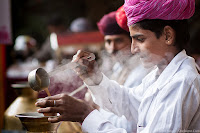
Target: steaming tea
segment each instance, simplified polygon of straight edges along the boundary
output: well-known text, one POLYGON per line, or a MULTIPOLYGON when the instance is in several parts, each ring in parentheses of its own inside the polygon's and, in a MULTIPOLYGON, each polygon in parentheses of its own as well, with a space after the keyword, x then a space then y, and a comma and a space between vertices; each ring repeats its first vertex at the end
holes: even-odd
POLYGON ((51 95, 49 91, 48 88, 46 88, 44 89, 48 96, 52 96, 51 95))
MULTIPOLYGON (((45 117, 46 116, 56 116, 58 114, 54 113, 43 113, 45 117)), ((50 92, 49 92, 48 88, 45 88, 44 91, 48 94, 46 95, 51 96, 50 92)))

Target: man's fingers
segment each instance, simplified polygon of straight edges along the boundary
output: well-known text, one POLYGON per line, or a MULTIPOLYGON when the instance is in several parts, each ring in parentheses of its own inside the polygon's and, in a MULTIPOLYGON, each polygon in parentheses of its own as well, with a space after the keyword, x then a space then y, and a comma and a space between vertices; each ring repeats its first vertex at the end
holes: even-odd
POLYGON ((63 94, 57 94, 59 95, 51 96, 41 99, 40 99, 34 104, 38 107, 52 107, 60 105, 60 102, 63 97, 63 94))
POLYGON ((54 100, 54 107, 58 107, 63 105, 64 103, 65 102, 61 99, 59 100, 54 100))
POLYGON ((83 66, 88 67, 88 66, 90 62, 86 59, 80 59, 78 62, 79 64, 83 66))
POLYGON ((41 108, 37 110, 39 113, 62 113, 62 110, 60 108, 56 107, 49 107, 45 108, 41 108))
POLYGON ((49 117, 48 120, 49 122, 54 123, 61 121, 61 116, 56 116, 58 117, 49 117))
POLYGON ((79 59, 83 56, 83 52, 80 50, 78 50, 76 54, 76 55, 73 56, 73 58, 72 62, 78 62, 79 59))
POLYGON ((54 106, 55 102, 54 100, 47 100, 43 99, 38 101, 34 104, 38 107, 54 107, 55 105, 54 106))
POLYGON ((66 102, 67 98, 68 99, 72 97, 68 96, 68 94, 64 93, 60 94, 59 96, 57 95, 59 98, 56 99, 58 100, 53 100, 52 96, 51 98, 45 98, 37 101, 35 104, 37 107, 56 107, 63 106, 66 102))
POLYGON ((57 94, 57 95, 45 97, 44 99, 47 100, 56 100, 60 99, 62 94, 57 94))
MULTIPOLYGON (((76 55, 73 56, 73 58, 72 62, 78 62, 80 58, 88 59, 89 58, 87 57, 92 58, 90 57, 89 56, 92 54, 86 51, 78 50, 76 54, 76 55)), ((92 56, 93 59, 95 57, 92 56)))

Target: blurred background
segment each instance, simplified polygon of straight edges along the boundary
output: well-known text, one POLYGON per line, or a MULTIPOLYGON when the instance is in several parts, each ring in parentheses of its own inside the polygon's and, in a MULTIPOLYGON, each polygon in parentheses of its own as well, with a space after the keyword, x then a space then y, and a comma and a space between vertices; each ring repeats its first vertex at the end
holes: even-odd
MULTIPOLYGON (((50 71, 57 65, 68 62, 77 49, 84 49, 89 50, 97 54, 102 49, 104 41, 102 35, 98 32, 96 24, 103 15, 118 9, 125 2, 121 0, 50 0, 0 0, 0 7, 5 7, 6 9, 0 8, 0 24, 6 18, 10 29, 9 38, 7 42, 3 40, 7 37, 3 33, 0 33, 0 107, 0 129, 6 129, 5 112, 11 105, 17 97, 23 94, 22 89, 28 87, 26 83, 28 73, 35 68, 39 67, 43 67, 50 71)), ((195 58, 198 65, 200 65, 200 0, 196 0, 196 11, 194 16, 189 21, 191 39, 190 44, 187 49, 187 53, 195 58)), ((4 27, 0 25, 0 32, 4 30, 4 27)))

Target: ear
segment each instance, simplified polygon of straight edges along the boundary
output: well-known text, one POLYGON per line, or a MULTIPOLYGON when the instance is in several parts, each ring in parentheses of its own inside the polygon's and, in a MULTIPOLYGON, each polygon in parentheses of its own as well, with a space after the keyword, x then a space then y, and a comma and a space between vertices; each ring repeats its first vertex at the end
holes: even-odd
POLYGON ((165 26, 163 31, 165 36, 165 41, 167 45, 173 45, 175 41, 175 34, 176 36, 175 31, 172 27, 168 26, 165 26))

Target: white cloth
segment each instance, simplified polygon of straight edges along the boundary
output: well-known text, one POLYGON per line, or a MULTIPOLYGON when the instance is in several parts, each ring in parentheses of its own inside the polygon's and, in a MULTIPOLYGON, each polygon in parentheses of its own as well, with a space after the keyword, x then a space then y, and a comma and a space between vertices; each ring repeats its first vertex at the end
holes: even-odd
POLYGON ((137 131, 137 127, 135 122, 133 121, 128 121, 124 115, 120 117, 111 112, 107 111, 104 111, 106 110, 100 108, 99 111, 104 117, 106 119, 113 124, 113 126, 117 127, 118 128, 122 128, 126 130, 126 132, 131 133, 135 133, 137 131))
MULTIPOLYGON (((104 76, 102 82, 97 86, 88 86, 92 92, 95 97, 96 101, 95 102, 102 107, 111 111, 120 116, 125 115, 127 119, 135 121, 137 124, 137 132, 143 133, 184 132, 189 132, 192 130, 200 133, 200 84, 199 75, 196 69, 194 59, 186 55, 186 53, 183 49, 183 51, 176 55, 167 67, 166 67, 159 77, 158 72, 158 68, 154 70, 143 79, 142 84, 135 88, 129 89, 119 85, 115 82, 110 80, 104 76)), ((83 132, 96 133, 100 132, 107 133, 126 133, 125 129, 120 129, 115 127, 109 122, 103 118, 101 114, 96 110, 89 114, 84 121, 82 126, 83 132)))
MULTIPOLYGON (((148 69, 144 68, 138 56, 133 56, 126 60, 126 63, 122 64, 121 65, 118 61, 113 67, 113 71, 112 69, 114 75, 113 75, 118 83, 124 83, 122 84, 126 87, 132 88, 141 84, 143 79, 151 70, 152 69, 148 69)), ((100 113, 116 127, 125 129, 128 133, 132 133, 137 131, 137 127, 135 122, 133 121, 129 121, 123 116, 120 117, 114 114, 113 113, 100 108, 99 111, 100 113)))

